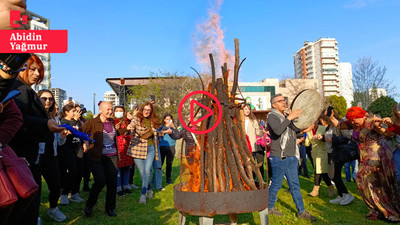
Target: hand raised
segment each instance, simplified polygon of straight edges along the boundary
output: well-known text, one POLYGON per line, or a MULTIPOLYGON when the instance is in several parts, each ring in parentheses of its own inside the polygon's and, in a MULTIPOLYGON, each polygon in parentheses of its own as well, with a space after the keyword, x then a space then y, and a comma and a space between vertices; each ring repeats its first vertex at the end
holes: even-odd
POLYGON ((289 121, 290 119, 290 121, 295 119, 299 117, 300 116, 301 116, 302 111, 301 109, 297 109, 297 110, 292 111, 287 118, 289 121))

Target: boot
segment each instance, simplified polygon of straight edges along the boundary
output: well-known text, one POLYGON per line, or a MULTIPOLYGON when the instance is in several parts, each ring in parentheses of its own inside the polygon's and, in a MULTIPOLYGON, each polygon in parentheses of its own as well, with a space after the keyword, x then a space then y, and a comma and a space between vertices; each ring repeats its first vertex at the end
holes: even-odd
POLYGON ((329 185, 331 186, 328 186, 329 192, 328 196, 331 197, 335 196, 336 195, 336 191, 333 185, 329 185))
POLYGON ((317 197, 319 194, 319 192, 320 186, 315 186, 315 184, 313 190, 308 194, 313 197, 317 197))

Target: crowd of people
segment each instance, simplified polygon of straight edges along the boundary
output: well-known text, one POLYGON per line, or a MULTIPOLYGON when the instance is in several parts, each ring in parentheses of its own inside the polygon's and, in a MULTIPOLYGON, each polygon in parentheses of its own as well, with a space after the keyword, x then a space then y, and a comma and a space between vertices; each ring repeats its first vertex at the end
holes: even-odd
MULTIPOLYGON (((141 182, 139 203, 144 204, 154 196, 153 188, 162 191, 162 166, 166 162, 166 184, 172 184, 174 179, 171 174, 173 161, 175 156, 175 141, 184 138, 186 145, 184 153, 189 165, 192 163, 198 142, 195 134, 175 126, 172 115, 168 113, 159 119, 151 102, 144 103, 132 113, 122 106, 113 106, 111 102, 104 101, 99 103, 99 114, 93 118, 85 120, 79 105, 69 102, 60 110, 51 91, 43 89, 37 93, 30 87, 34 84, 39 84, 43 79, 43 64, 35 54, 27 62, 25 70, 21 71, 13 84, 13 89, 19 90, 21 94, 6 104, 0 104, 0 146, 10 146, 18 156, 26 159, 31 173, 40 190, 28 198, 21 198, 10 207, 1 208, 1 224, 38 224, 42 176, 46 182, 49 192, 49 203, 48 216, 59 222, 67 220, 67 216, 58 208, 58 204, 68 205, 70 201, 80 203, 85 202, 79 195, 82 179, 84 190, 90 191, 84 211, 85 216, 93 216, 93 209, 103 188, 106 187, 105 211, 108 216, 116 217, 116 197, 131 194, 133 188, 139 188, 131 181, 136 167, 139 171, 141 182), (90 136, 93 141, 83 140, 61 125, 67 125, 90 136), (93 185, 89 186, 90 172, 94 180, 93 185)), ((399 194, 400 174, 399 152, 400 136, 400 103, 393 108, 393 118, 380 118, 369 113, 358 107, 353 107, 348 110, 345 119, 339 119, 334 111, 324 110, 314 124, 303 130, 298 129, 292 121, 301 115, 301 109, 288 113, 287 104, 283 96, 278 94, 271 98, 272 109, 265 121, 258 122, 249 105, 243 105, 243 126, 247 136, 248 147, 256 161, 263 165, 266 159, 268 163, 269 181, 269 214, 279 216, 283 215, 275 206, 278 192, 286 179, 300 218, 313 221, 317 219, 306 211, 300 189, 299 174, 308 177, 307 158, 309 158, 314 171, 314 186, 308 195, 318 197, 322 179, 327 186, 330 197, 338 196, 330 200, 332 204, 349 205, 355 198, 347 189, 341 177, 343 167, 348 167, 346 171, 346 181, 356 181, 362 198, 370 210, 367 219, 378 219, 382 218, 395 222, 400 222, 400 198, 399 194), (340 155, 344 147, 343 142, 355 142, 360 155, 357 159, 349 160, 340 155), (355 165, 359 165, 358 170, 354 170, 355 165), (354 167, 351 174, 349 166, 354 167)), ((3 87, 10 86, 9 77, 3 73, 0 82, 3 87)), ((261 174, 265 178, 264 167, 260 166, 261 174)), ((199 129, 198 124, 193 129, 199 129)))

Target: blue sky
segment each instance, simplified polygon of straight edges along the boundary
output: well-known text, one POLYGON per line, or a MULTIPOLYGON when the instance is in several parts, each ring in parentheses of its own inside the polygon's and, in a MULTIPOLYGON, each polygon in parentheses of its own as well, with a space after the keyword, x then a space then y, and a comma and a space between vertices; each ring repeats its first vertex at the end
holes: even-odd
MULTIPOLYGON (((196 24, 202 24, 207 18, 207 10, 214 1, 184 0, 113 1, 95 0, 80 1, 74 0, 65 1, 57 0, 28 0, 28 9, 42 16, 50 19, 50 29, 68 29, 68 52, 64 54, 51 54, 52 86, 66 90, 68 95, 81 101, 89 110, 93 109, 93 93, 96 93, 96 101, 102 99, 104 92, 111 89, 104 79, 111 77, 137 77, 148 76, 150 72, 176 72, 184 74, 195 75, 189 67, 200 68, 195 59, 193 35, 196 31, 196 24)), ((328 0, 324 1, 312 0, 280 1, 252 0, 245 1, 225 0, 220 7, 221 27, 225 36, 224 41, 227 49, 234 49, 234 37, 240 40, 240 56, 247 59, 240 70, 240 80, 248 82, 257 81, 267 78, 278 78, 294 76, 293 55, 306 40, 314 41, 321 37, 337 38, 339 50, 339 62, 355 63, 358 58, 368 56, 389 68, 386 76, 398 86, 400 79, 400 0, 328 0)))

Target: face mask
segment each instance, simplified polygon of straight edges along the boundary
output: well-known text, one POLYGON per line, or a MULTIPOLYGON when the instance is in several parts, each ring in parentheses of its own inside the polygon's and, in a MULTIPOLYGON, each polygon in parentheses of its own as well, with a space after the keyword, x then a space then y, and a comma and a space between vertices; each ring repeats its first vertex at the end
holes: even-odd
POLYGON ((115 117, 119 119, 122 118, 123 118, 123 114, 125 113, 121 112, 115 112, 115 117))

